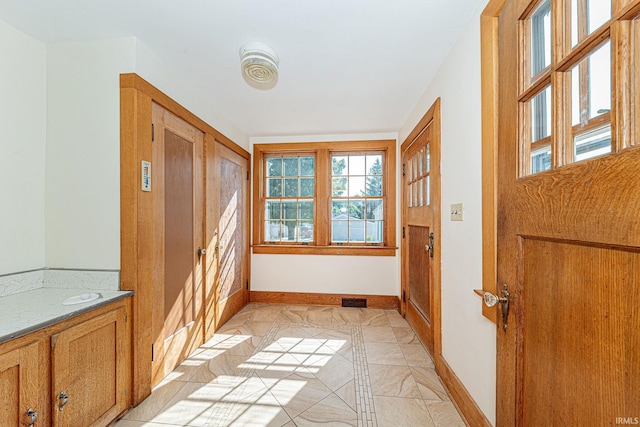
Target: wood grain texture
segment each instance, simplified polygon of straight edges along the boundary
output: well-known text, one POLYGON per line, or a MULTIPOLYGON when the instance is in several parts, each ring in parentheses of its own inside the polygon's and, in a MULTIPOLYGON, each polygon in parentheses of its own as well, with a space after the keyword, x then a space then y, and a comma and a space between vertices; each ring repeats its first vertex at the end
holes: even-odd
POLYGON ((413 302, 409 301, 406 305, 405 312, 405 318, 416 334, 420 341, 429 352, 434 360, 435 361, 437 353, 435 352, 434 331, 432 325, 416 307, 413 302))
POLYGON ((250 162, 216 141, 214 145, 217 180, 213 202, 215 206, 214 217, 214 234, 217 241, 214 249, 217 273, 214 278, 214 284, 215 328, 218 328, 249 302, 249 213, 250 209, 248 172, 250 162))
POLYGON ((64 426, 73 424, 87 426, 107 426, 123 411, 128 407, 126 392, 127 385, 125 371, 128 367, 127 340, 125 320, 126 308, 122 304, 120 307, 71 326, 51 336, 52 348, 52 397, 54 417, 53 426, 64 426), (57 397, 63 391, 70 397, 63 411, 57 410, 59 403, 57 397))
POLYGON ((121 110, 121 185, 128 197, 121 200, 121 246, 129 249, 121 254, 121 264, 122 278, 121 289, 132 290, 136 293, 133 298, 133 382, 132 397, 135 405, 151 394, 152 324, 151 314, 154 301, 152 287, 147 285, 152 282, 154 268, 153 263, 153 253, 148 242, 153 242, 153 231, 151 227, 152 198, 150 194, 140 191, 141 186, 140 167, 142 160, 152 161, 151 143, 152 133, 152 99, 139 91, 128 95, 127 108, 121 110), (123 157, 132 155, 135 160, 131 161, 123 157))
POLYGON ((284 304, 317 305, 336 306, 341 306, 342 302, 342 298, 363 298, 367 300, 367 308, 398 309, 398 300, 397 296, 358 295, 350 294, 333 294, 311 293, 275 292, 251 291, 250 296, 251 303, 284 304))
MULTIPOLYGON (((566 25, 569 8, 568 2, 552 2, 554 43, 552 65, 543 77, 554 85, 552 152, 554 157, 552 170, 519 179, 517 171, 525 159, 520 158, 513 142, 522 136, 523 116, 514 117, 515 107, 535 90, 534 85, 518 88, 517 74, 523 72, 514 52, 522 50, 523 34, 518 35, 515 29, 524 12, 538 3, 521 0, 509 0, 499 16, 499 82, 498 207, 498 283, 507 283, 512 294, 507 332, 498 329, 497 368, 497 425, 610 425, 628 412, 638 412, 637 384, 638 372, 638 337, 629 334, 628 324, 638 324, 637 314, 639 302, 637 268, 640 231, 637 214, 640 198, 636 177, 640 166, 640 151, 630 147, 628 126, 631 119, 628 94, 621 94, 630 87, 622 83, 628 73, 629 52, 625 40, 629 33, 624 24, 611 21, 584 38, 574 49, 569 46, 566 25), (564 73, 574 67, 610 36, 613 45, 614 105, 611 115, 613 126, 614 144, 614 154, 573 164, 573 132, 570 121, 570 81, 564 73)), ((604 114, 586 125, 606 122, 610 118, 604 114)), ((636 0, 624 6, 627 11, 640 5, 636 0)))
POLYGON ((617 155, 606 156, 581 163, 567 165, 552 174, 540 174, 520 179, 515 186, 514 193, 516 201, 513 206, 519 211, 526 210, 535 221, 522 221, 518 226, 519 234, 525 236, 536 236, 541 238, 591 242, 608 245, 640 246, 640 224, 634 215, 621 215, 621 212, 636 212, 640 207, 640 188, 637 184, 637 171, 640 164, 640 149, 633 147, 617 155))
POLYGON ((435 357, 436 371, 447 391, 451 397, 453 402, 467 425, 473 427, 490 427, 491 424, 477 404, 442 355, 439 355, 435 357))
POLYGON ((0 425, 13 426, 27 426, 27 420, 24 416, 30 408, 39 413, 38 422, 46 423, 49 418, 47 413, 41 413, 47 409, 41 397, 41 390, 46 386, 47 382, 43 380, 40 368, 40 343, 34 342, 4 353, 0 347, 0 389, 4 395, 0 402, 0 425))
MULTIPOLYGON (((21 406, 29 405, 19 413, 25 413, 30 406, 39 413, 37 426, 50 426, 53 422, 51 418, 52 410, 52 391, 51 346, 57 342, 57 334, 75 326, 114 310, 121 309, 129 315, 125 318, 130 320, 131 306, 131 296, 124 300, 118 301, 60 322, 18 338, 6 342, 0 345, 0 390, 9 390, 6 379, 12 377, 13 373, 5 373, 3 367, 7 365, 7 360, 17 360, 20 365, 14 373, 19 376, 20 384, 16 384, 24 391, 14 395, 23 401, 21 406), (7 359, 5 355, 14 354, 7 359)), ((131 375, 131 345, 131 321, 125 321, 125 333, 121 335, 120 354, 124 362, 118 366, 119 374, 124 380, 122 391, 125 400, 121 403, 123 412, 130 405, 131 375)), ((10 422, 5 423, 3 412, 0 408, 0 425, 5 426, 21 425, 26 427, 25 419, 19 419, 24 424, 18 424, 10 422)), ((13 404, 5 397, 0 405, 5 404, 4 408, 13 404)), ((10 380, 8 384, 14 383, 10 380)))
MULTIPOLYGON (((178 119, 185 121, 206 134, 206 138, 217 141, 246 159, 250 159, 249 153, 156 88, 135 74, 123 74, 120 79, 121 95, 120 121, 121 125, 121 272, 121 289, 135 290, 133 321, 133 345, 132 400, 136 405, 150 394, 152 382, 152 345, 155 339, 153 335, 153 311, 155 294, 151 285, 162 272, 155 261, 159 257, 160 239, 154 229, 154 215, 158 214, 150 193, 140 191, 140 161, 152 159, 152 103, 173 112, 178 119)), ((206 182, 195 182, 197 197, 201 192, 204 199, 206 182)), ((204 232, 205 215, 202 211, 202 218, 195 221, 202 221, 202 228, 204 232)), ((162 164, 154 162, 151 173, 162 164)), ((205 278, 199 275, 195 280, 200 284, 205 278)), ((201 283, 201 293, 207 292, 201 283)), ((207 274, 204 270, 197 273, 201 275, 207 274)), ((207 244, 204 234, 202 244, 207 244)))
MULTIPOLYGON (((496 294, 497 274, 496 270, 497 254, 497 156, 498 132, 498 21, 496 9, 501 10, 504 2, 491 1, 486 7, 481 16, 481 87, 482 109, 482 240, 483 244, 482 259, 483 290, 496 294), (501 3, 500 7, 495 3, 501 3)), ((495 323, 497 308, 487 306, 480 301, 482 308, 482 314, 495 323)))
POLYGON ((164 108, 172 112, 177 116, 184 120, 203 132, 211 135, 221 143, 245 158, 249 159, 251 154, 217 130, 192 113, 170 97, 135 73, 120 74, 120 87, 133 89, 150 97, 155 102, 164 108))
MULTIPOLYGON (((515 271, 510 267, 514 264, 513 252, 517 247, 517 240, 513 231, 513 226, 509 219, 513 209, 514 198, 513 190, 518 169, 517 144, 512 143, 517 140, 516 122, 517 118, 517 104, 513 102, 517 99, 518 85, 517 77, 518 73, 517 62, 514 58, 514 53, 518 51, 518 38, 515 23, 525 5, 516 0, 509 0, 501 12, 498 25, 499 43, 498 49, 499 65, 498 75, 500 76, 498 98, 499 123, 498 144, 498 182, 497 195, 498 199, 497 222, 498 237, 497 242, 497 275, 499 283, 517 284, 515 271)), ((515 327, 502 331, 500 320, 497 326, 497 365, 496 370, 497 394, 496 426, 516 426, 516 370, 515 327)), ((518 300, 515 300, 513 305, 518 306, 518 300)))
POLYGON ((151 227, 153 231, 153 242, 148 249, 152 251, 153 275, 153 317, 154 359, 152 363, 153 385, 159 383, 180 363, 200 345, 204 342, 203 321, 203 292, 201 259, 198 255, 198 247, 203 248, 204 215, 203 194, 204 170, 203 166, 204 134, 196 128, 154 102, 152 116, 155 132, 152 150, 152 201, 151 227))
POLYGON ((640 351, 640 337, 633 325, 640 325, 640 311, 637 304, 640 298, 640 250, 630 251, 527 239, 524 244, 525 305, 524 324, 524 401, 523 424, 528 426, 547 425, 612 425, 617 417, 640 415, 640 367, 637 356, 640 351))
POLYGON ((402 164, 407 165, 416 153, 424 147, 429 146, 430 158, 429 184, 430 188, 430 204, 409 208, 408 186, 410 179, 408 175, 410 168, 406 168, 406 174, 402 179, 401 213, 404 232, 401 247, 401 286, 403 303, 401 307, 401 313, 406 316, 409 323, 416 331, 425 346, 434 357, 441 352, 441 214, 441 185, 440 158, 441 146, 440 99, 438 98, 421 119, 401 146, 402 164), (428 272, 428 288, 425 293, 428 297, 428 319, 418 312, 413 305, 412 287, 410 286, 411 270, 419 268, 410 261, 418 259, 428 264, 418 267, 428 272), (434 258, 425 257, 424 246, 430 242, 423 237, 411 247, 410 245, 413 226, 426 228, 434 234, 434 258), (411 254, 416 249, 419 254, 411 254))

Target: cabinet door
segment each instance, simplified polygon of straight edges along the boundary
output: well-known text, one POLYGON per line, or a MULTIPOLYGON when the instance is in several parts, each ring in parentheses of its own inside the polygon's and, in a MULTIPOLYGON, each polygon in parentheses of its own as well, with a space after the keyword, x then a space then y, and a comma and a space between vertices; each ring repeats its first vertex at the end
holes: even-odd
POLYGON ((0 426, 30 426, 32 417, 26 417, 29 409, 37 412, 42 410, 38 396, 41 384, 40 383, 38 342, 36 342, 0 355, 0 388, 2 395, 0 402, 0 426))
POLYGON ((109 312, 72 327, 52 336, 52 406, 54 426, 61 427, 76 426, 80 427, 93 426, 106 426, 126 407, 125 386, 126 388, 125 367, 126 360, 125 311, 124 307, 109 312))

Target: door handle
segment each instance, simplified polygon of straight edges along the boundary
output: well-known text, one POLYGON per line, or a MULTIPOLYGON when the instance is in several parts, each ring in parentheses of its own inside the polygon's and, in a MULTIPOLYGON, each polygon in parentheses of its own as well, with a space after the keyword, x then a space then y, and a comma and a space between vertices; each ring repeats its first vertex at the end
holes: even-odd
POLYGON ((197 251, 198 257, 202 257, 201 256, 206 254, 206 249, 201 248, 199 247, 197 251))
POLYGON ((31 427, 36 423, 38 414, 37 412, 32 409, 34 408, 29 408, 25 415, 27 418, 27 422, 29 422, 28 427, 31 427))
POLYGON ((425 251, 429 251, 429 255, 433 260, 434 256, 434 233, 430 233, 429 236, 429 242, 426 246, 425 244, 425 251))
POLYGON ((63 411, 65 407, 68 402, 69 397, 64 390, 59 394, 58 398, 59 404, 59 410, 62 411, 63 411))
POLYGON ((508 290, 508 285, 505 283, 501 292, 501 296, 498 296, 489 292, 482 290, 475 289, 474 292, 482 297, 484 304, 488 307, 492 307, 501 302, 501 308, 503 324, 503 330, 507 331, 507 323, 509 308, 510 294, 508 290))

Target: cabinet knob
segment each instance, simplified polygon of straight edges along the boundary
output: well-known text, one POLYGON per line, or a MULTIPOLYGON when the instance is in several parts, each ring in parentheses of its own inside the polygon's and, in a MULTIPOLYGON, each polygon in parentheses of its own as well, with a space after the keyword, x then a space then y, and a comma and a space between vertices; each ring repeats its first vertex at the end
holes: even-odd
POLYGON ((27 422, 29 422, 28 426, 31 427, 36 423, 38 413, 32 409, 34 408, 29 408, 25 414, 27 418, 27 422))
POLYGON ((58 397, 59 403, 59 410, 62 411, 63 411, 66 404, 67 404, 69 397, 63 390, 59 395, 58 397))

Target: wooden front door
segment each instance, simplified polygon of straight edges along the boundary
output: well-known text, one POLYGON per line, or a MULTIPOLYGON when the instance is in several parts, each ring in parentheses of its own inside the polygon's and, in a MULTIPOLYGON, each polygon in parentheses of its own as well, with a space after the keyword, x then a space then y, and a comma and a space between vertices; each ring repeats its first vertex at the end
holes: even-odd
POLYGON ((438 247, 440 225, 439 192, 440 179, 439 112, 439 99, 402 145, 403 180, 402 185, 402 232, 403 236, 402 251, 402 311, 408 321, 430 353, 435 356, 439 348, 440 314, 440 258, 438 247))
POLYGON ((207 306, 206 310, 207 328, 207 337, 211 337, 216 330, 249 302, 249 278, 248 227, 248 182, 249 161, 213 138, 208 138, 206 150, 207 168, 207 212, 206 239, 207 243, 206 284, 207 306))
POLYGON ((640 150, 633 132, 635 116, 629 100, 639 77, 627 72, 636 59, 638 1, 595 1, 561 2, 509 0, 498 19, 499 90, 498 177, 498 289, 507 284, 511 300, 506 325, 498 315, 497 426, 595 426, 637 424, 640 413, 640 201, 640 150), (595 26, 586 19, 603 18, 595 26))
POLYGON ((154 339, 153 364, 153 384, 158 383, 203 342, 203 293, 201 260, 204 247, 203 236, 203 133, 154 103, 153 109, 154 139, 152 149, 152 187, 153 201, 157 215, 154 219, 154 234, 155 244, 153 333, 154 339))

